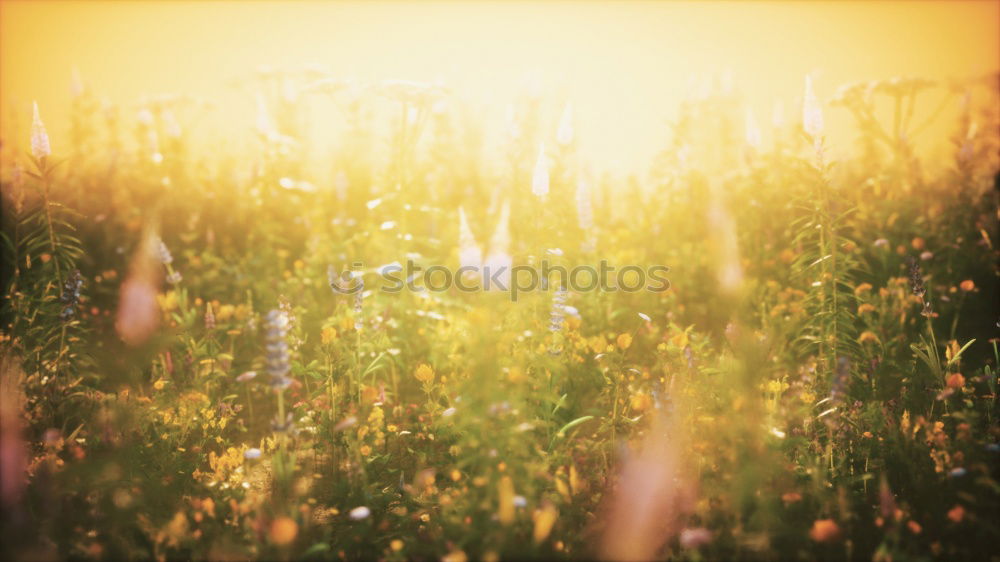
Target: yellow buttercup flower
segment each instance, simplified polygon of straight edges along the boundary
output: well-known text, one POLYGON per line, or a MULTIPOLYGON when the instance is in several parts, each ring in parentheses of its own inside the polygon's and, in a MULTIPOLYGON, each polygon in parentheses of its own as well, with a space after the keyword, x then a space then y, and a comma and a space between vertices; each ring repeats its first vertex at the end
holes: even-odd
POLYGON ((632 342, 632 336, 626 333, 622 333, 617 337, 616 342, 619 349, 623 350, 627 350, 631 346, 632 342))
POLYGON ((321 332, 321 344, 327 345, 333 342, 337 337, 338 333, 335 327, 331 326, 326 326, 321 332))
POLYGON ((429 383, 433 381, 434 377, 434 373, 433 368, 426 364, 420 364, 417 368, 414 374, 415 378, 419 380, 424 383, 429 383))

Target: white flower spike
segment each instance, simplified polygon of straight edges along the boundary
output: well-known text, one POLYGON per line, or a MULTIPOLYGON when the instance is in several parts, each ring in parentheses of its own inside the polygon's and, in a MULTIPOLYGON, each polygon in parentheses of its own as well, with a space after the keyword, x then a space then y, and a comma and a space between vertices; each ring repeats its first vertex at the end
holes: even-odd
POLYGON ((51 153, 49 138, 46 131, 44 124, 41 119, 37 102, 33 103, 33 117, 31 129, 31 148, 32 154, 35 158, 40 159, 48 157, 51 153))
POLYGON ((532 180, 532 193, 538 197, 546 197, 549 192, 549 167, 544 145, 543 143, 539 148, 538 156, 534 170, 532 180))
POLYGON ((803 99, 803 128, 807 134, 817 142, 823 133, 824 128, 824 124, 821 106, 814 92, 811 77, 807 75, 805 78, 805 87, 803 99))
POLYGON ((468 221, 464 208, 459 207, 459 261, 461 267, 474 267, 478 270, 482 264, 482 251, 476 242, 470 227, 468 221))

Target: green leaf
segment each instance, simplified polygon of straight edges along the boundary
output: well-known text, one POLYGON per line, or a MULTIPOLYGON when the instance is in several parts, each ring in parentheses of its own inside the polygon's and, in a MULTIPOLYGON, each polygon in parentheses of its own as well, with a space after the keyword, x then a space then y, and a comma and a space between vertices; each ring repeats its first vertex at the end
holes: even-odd
POLYGON ((558 438, 565 436, 566 432, 571 429, 591 419, 593 419, 594 415, 586 415, 573 420, 564 425, 557 433, 556 436, 558 438))

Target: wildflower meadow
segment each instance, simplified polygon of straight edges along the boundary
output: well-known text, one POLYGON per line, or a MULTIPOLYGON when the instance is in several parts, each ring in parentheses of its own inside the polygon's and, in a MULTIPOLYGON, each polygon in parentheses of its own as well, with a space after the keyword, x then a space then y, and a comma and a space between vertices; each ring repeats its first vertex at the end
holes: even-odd
POLYGON ((212 104, 184 94, 109 101, 85 77, 65 76, 73 91, 67 124, 46 118, 52 108, 30 101, 6 109, 2 152, 2 336, 0 358, 2 559, 386 560, 655 559, 712 560, 986 560, 1000 557, 1000 427, 997 423, 1000 95, 998 74, 944 80, 892 77, 823 87, 807 75, 772 117, 747 108, 738 86, 715 85, 682 103, 654 162, 627 175, 599 173, 580 151, 579 109, 557 91, 527 92, 509 101, 497 142, 485 142, 484 117, 444 81, 356 80, 307 66, 242 71, 239 93, 253 110, 222 143, 199 126, 212 104), (330 150, 318 150, 301 131, 324 103, 344 128, 330 150), (832 150, 827 132, 833 123, 850 129, 851 145, 832 150), (914 149, 919 136, 937 135, 935 153, 914 149))

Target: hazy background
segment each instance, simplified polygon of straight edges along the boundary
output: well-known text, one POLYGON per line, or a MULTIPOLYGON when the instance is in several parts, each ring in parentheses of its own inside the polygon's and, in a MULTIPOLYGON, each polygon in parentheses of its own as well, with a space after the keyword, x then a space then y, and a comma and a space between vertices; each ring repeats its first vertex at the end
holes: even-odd
MULTIPOLYGON (((57 154, 67 125, 72 69, 99 95, 137 110, 140 96, 164 93, 191 94, 217 103, 216 108, 199 126, 215 134, 246 134, 255 121, 253 97, 233 86, 234 79, 248 76, 260 65, 291 69, 306 63, 320 63, 338 76, 370 80, 396 78, 447 83, 484 118, 490 131, 502 131, 506 105, 533 80, 540 84, 553 130, 564 101, 573 99, 582 152, 597 170, 642 172, 669 137, 668 121, 682 99, 729 75, 763 125, 769 123, 774 99, 784 100, 788 120, 796 119, 804 74, 812 73, 820 99, 827 100, 842 82, 898 76, 967 77, 1000 69, 1000 2, 698 2, 613 4, 597 3, 367 3, 35 2, 3 1, 0 8, 0 110, 9 136, 9 123, 30 120, 30 100, 39 101, 57 154)), ((847 145, 843 110, 827 110, 834 142, 847 145)), ((314 123, 316 142, 322 145, 337 124, 314 123)), ((337 119, 335 111, 322 119, 337 119)))

